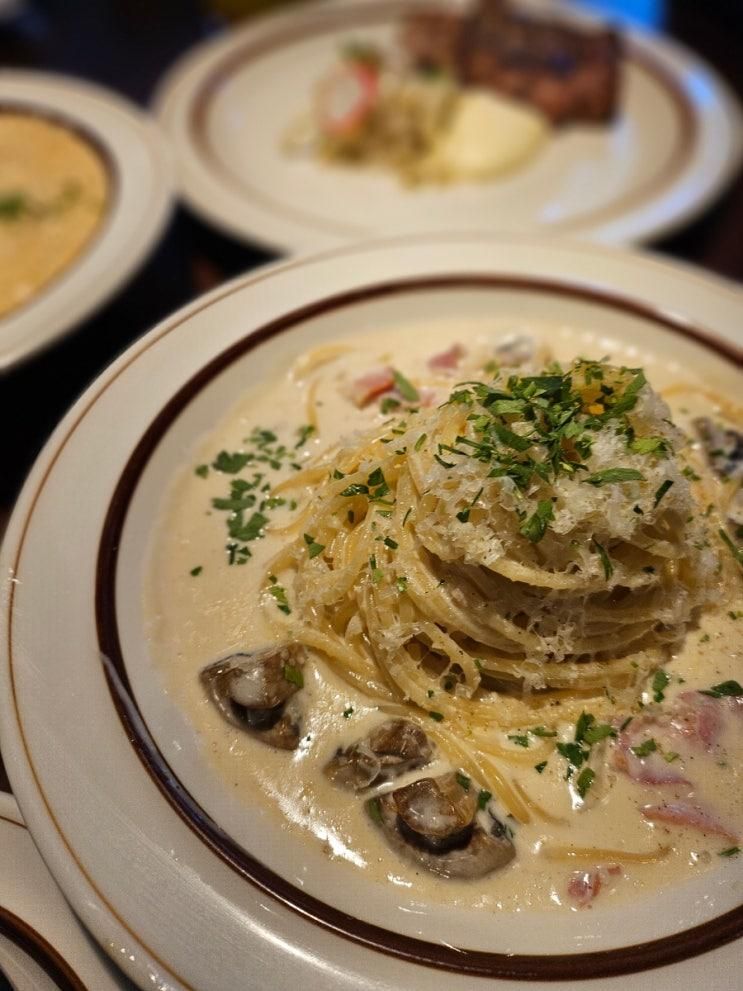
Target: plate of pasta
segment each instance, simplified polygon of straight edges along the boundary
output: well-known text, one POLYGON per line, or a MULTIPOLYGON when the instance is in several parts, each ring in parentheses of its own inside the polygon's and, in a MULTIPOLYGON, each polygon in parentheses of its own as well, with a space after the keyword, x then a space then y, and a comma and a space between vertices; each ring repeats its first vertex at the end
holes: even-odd
POLYGON ((706 979, 732 991, 743 918, 742 706, 743 528, 740 291, 718 280, 640 254, 468 234, 380 241, 269 267, 217 289, 156 327, 110 368, 62 422, 27 483, 4 543, 8 645, 2 671, 1 743, 23 813, 48 864, 86 925, 139 985, 214 990, 238 986, 249 968, 259 986, 426 988, 436 976, 452 987, 588 984, 627 974, 638 990, 706 979), (114 417, 122 423, 114 439, 99 427, 114 417))

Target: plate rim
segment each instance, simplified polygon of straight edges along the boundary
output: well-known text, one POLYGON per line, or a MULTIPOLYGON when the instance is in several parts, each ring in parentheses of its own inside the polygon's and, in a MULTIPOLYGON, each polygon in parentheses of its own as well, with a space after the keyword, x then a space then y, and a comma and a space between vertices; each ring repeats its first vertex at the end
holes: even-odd
MULTIPOLYGON (((625 22, 620 27, 627 41, 627 61, 633 60, 663 82, 683 115, 690 116, 693 126, 692 140, 684 139, 683 159, 672 180, 617 215, 602 217, 607 208, 599 206, 595 212, 599 220, 584 222, 578 216, 567 229, 562 221, 529 231, 531 237, 565 234, 572 239, 583 238, 620 246, 642 245, 669 235, 703 213, 730 184, 743 162, 743 105, 715 67, 677 40, 625 22), (681 77, 683 66, 702 73, 714 91, 728 128, 726 155, 711 172, 690 160, 702 146, 698 135, 704 119, 681 77), (698 188, 695 195, 664 216, 655 216, 663 200, 688 183, 690 162, 698 188), (611 225, 625 223, 631 218, 629 234, 611 234, 611 225)), ((269 40, 278 30, 292 28, 292 10, 262 15, 233 33, 209 38, 188 49, 168 68, 156 88, 151 101, 152 111, 180 153, 191 155, 201 171, 206 166, 193 133, 193 121, 210 80, 243 49, 269 40), (168 118, 175 106, 185 113, 187 121, 170 126, 168 118)), ((215 205, 201 178, 185 177, 180 170, 176 180, 181 198, 197 216, 228 235, 277 253, 292 254, 305 251, 309 243, 322 248, 366 236, 377 240, 381 232, 359 230, 329 219, 325 234, 310 222, 291 221, 292 206, 287 206, 284 218, 261 203, 261 190, 255 200, 256 207, 250 218, 235 218, 225 205, 215 205), (274 236, 269 219, 286 221, 293 234, 274 236)), ((309 0, 300 13, 311 22, 333 13, 348 16, 354 10, 371 15, 376 5, 368 0, 309 0)), ((608 24, 612 20, 575 7, 565 0, 556 0, 561 13, 574 20, 608 24)), ((389 0, 388 6, 407 7, 430 6, 430 0, 389 0)), ((642 186, 657 187, 657 176, 642 182, 642 186)), ((216 173, 206 169, 211 183, 219 178, 216 173)), ((458 0, 448 0, 455 7, 462 5, 458 0)), ((495 232, 508 238, 511 232, 495 232)))
POLYGON ((52 346, 90 318, 126 286, 144 264, 160 240, 171 217, 175 203, 175 171, 168 141, 158 124, 148 113, 119 92, 87 79, 60 72, 9 68, 0 68, 0 110, 10 106, 16 111, 49 120, 82 137, 103 162, 109 179, 106 208, 91 236, 69 263, 44 284, 32 297, 0 318, 0 374, 7 373, 52 346), (145 156, 152 185, 146 209, 140 209, 136 236, 128 235, 115 266, 109 267, 105 278, 87 282, 74 305, 65 307, 65 312, 50 319, 37 312, 37 303, 60 296, 71 280, 84 279, 93 258, 112 237, 111 223, 116 211, 131 206, 133 199, 130 193, 125 203, 122 194, 122 158, 110 142, 117 125, 115 121, 107 128, 90 119, 93 104, 102 105, 116 111, 117 118, 126 117, 130 128, 128 141, 135 140, 145 156), (5 342, 6 328, 10 328, 10 344, 5 342))
MULTIPOLYGON (((247 288, 254 283, 276 277, 289 270, 329 260, 336 256, 360 255, 387 245, 424 245, 419 237, 409 236, 335 249, 310 258, 293 259, 283 263, 268 266, 236 279, 178 310, 133 345, 94 382, 68 413, 44 449, 30 475, 15 509, 2 555, 11 576, 15 552, 20 551, 41 490, 50 476, 61 451, 105 390, 115 380, 149 348, 177 326, 226 296, 247 288)), ((672 264, 649 256, 578 244, 573 245, 557 244, 548 240, 521 237, 504 239, 487 235, 477 238, 468 233, 460 238, 466 241, 485 241, 502 246, 513 240, 525 246, 549 247, 552 261, 566 249, 594 254, 598 251, 607 258, 631 260, 686 276, 727 295, 739 303, 742 297, 741 291, 724 280, 703 275, 692 266, 672 264)), ((22 776, 19 761, 10 763, 10 772, 22 803, 28 802, 34 835, 39 834, 41 844, 46 838, 40 836, 49 825, 45 817, 43 827, 36 816, 37 797, 30 795, 35 788, 40 790, 40 783, 29 776, 22 776)), ((15 757, 19 757, 15 726, 6 717, 0 726, 3 746, 15 757)), ((81 881, 76 878, 66 878, 70 887, 63 885, 67 894, 80 911, 81 881)), ((8 609, 12 608, 11 596, 15 586, 12 577, 6 595, 8 609)), ((573 281, 564 271, 555 280, 566 283, 573 281)), ((457 236, 441 235, 440 242, 457 241, 457 236)), ((48 816, 56 827, 53 811, 47 806, 48 816)), ((56 864, 56 856, 48 852, 47 860, 56 864)), ((101 940, 100 930, 92 924, 93 933, 101 940)), ((1 670, 0 680, 6 681, 6 671, 1 670)), ((726 341, 725 335, 713 335, 726 341)), ((8 622, 8 636, 12 632, 8 622)), ((726 343, 723 350, 730 351, 726 343)), ((142 938, 132 933, 138 941, 142 938)))

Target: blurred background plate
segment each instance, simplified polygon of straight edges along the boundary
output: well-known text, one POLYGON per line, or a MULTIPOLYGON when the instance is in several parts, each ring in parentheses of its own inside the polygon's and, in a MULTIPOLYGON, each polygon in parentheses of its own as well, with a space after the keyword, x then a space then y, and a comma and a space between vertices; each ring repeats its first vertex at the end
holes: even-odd
POLYGON ((44 865, 24 824, 14 799, 8 794, 0 793, 0 987, 16 991, 125 991, 132 986, 100 953, 73 914, 44 865))
MULTIPOLYGON (((126 282, 154 247, 170 211, 173 184, 171 162, 167 146, 156 125, 128 101, 98 86, 54 74, 5 70, 0 72, 0 110, 52 122, 75 135, 91 148, 103 164, 107 177, 107 193, 98 227, 71 262, 37 290, 29 299, 0 317, 0 372, 7 370, 62 336, 90 314, 126 282)), ((16 190, 1 190, 6 195, 16 190)))
MULTIPOLYGON (((645 242, 676 228, 702 210, 732 177, 741 156, 741 117, 736 101, 711 68, 678 44, 636 28, 624 27, 625 49, 622 104, 618 119, 607 127, 573 126, 552 132, 547 149, 517 172, 486 183, 410 190, 401 186, 395 176, 373 171, 333 168, 286 155, 281 146, 288 127, 309 106, 313 86, 332 66, 343 43, 364 40, 392 48, 403 17, 423 5, 420 0, 332 0, 295 7, 284 13, 262 18, 199 46, 183 57, 163 82, 156 100, 157 112, 176 148, 181 192, 195 212, 231 235, 289 253, 326 247, 367 236, 452 229, 564 234, 614 244, 645 242)), ((568 5, 546 4, 566 17, 585 21, 587 15, 568 5)))

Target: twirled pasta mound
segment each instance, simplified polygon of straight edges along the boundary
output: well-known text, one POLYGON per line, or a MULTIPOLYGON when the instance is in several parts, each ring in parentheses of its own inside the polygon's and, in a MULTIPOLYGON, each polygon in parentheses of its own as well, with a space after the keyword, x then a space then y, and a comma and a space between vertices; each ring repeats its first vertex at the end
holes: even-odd
POLYGON ((307 471, 314 490, 299 535, 270 564, 289 589, 291 637, 321 653, 342 677, 381 703, 411 703, 458 733, 481 739, 509 727, 575 718, 589 703, 596 714, 628 695, 662 662, 709 596, 719 564, 692 496, 679 453, 685 440, 671 421, 668 407, 648 384, 642 371, 579 359, 567 371, 554 364, 537 375, 502 369, 492 381, 460 384, 440 408, 408 410, 376 431, 350 438, 307 471))

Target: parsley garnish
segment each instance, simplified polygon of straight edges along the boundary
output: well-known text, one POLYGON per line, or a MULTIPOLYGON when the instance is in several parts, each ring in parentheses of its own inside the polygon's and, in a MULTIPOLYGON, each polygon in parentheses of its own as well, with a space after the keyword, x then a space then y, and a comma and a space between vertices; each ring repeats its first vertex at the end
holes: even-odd
POLYGON ((732 847, 719 852, 718 856, 729 858, 737 855, 741 852, 741 848, 737 846, 732 847))
POLYGON ((404 576, 399 576, 396 580, 395 584, 397 589, 401 594, 407 591, 408 578, 404 576))
POLYGON ((524 748, 529 748, 529 740, 527 735, 512 734, 507 736, 508 739, 517 745, 524 748))
POLYGON ((201 574, 203 570, 203 566, 197 566, 190 570, 190 575, 194 577, 195 577, 201 574))
POLYGON ((718 533, 720 537, 726 545, 739 565, 743 568, 743 550, 735 545, 725 530, 719 528, 718 533))
POLYGON ((457 781, 464 791, 469 791, 471 780, 468 776, 463 773, 458 771, 456 774, 456 779, 457 781))
POLYGON ((492 797, 492 794, 489 790, 481 789, 478 796, 477 806, 479 810, 483 810, 486 808, 492 797))
POLYGON ((346 719, 350 718, 354 711, 354 707, 350 706, 345 709, 344 710, 342 715, 346 719))
POLYGON ((414 449, 417 453, 421 448, 427 439, 427 435, 428 434, 424 433, 419 436, 414 445, 414 449))
POLYGON ((285 680, 301 689, 304 685, 304 681, 303 674, 300 668, 287 664, 283 665, 283 676, 285 680))
POLYGON ((380 410, 382 414, 386 414, 394 410, 398 409, 401 405, 400 401, 393 397, 389 396, 382 399, 380 405, 380 410))
POLYGON ((666 479, 659 487, 654 496, 654 508, 656 508, 661 500, 674 483, 673 480, 666 479))
POLYGON ((315 432, 316 428, 312 425, 304 425, 299 427, 297 431, 298 439, 295 445, 295 450, 303 447, 311 435, 315 432))
POLYGON ((364 494, 368 495, 369 489, 367 485, 356 483, 350 485, 339 494, 344 497, 351 497, 364 494))
POLYGON ((393 376, 395 385, 402 398, 409 402, 417 402, 420 397, 418 391, 406 377, 399 371, 393 369, 393 376))
POLYGON ((647 756, 651 753, 657 751, 658 747, 654 738, 648 738, 640 744, 630 748, 631 751, 636 757, 643 758, 647 756))
POLYGON ((630 441, 629 448, 633 453, 646 454, 654 454, 667 453, 669 449, 669 443, 664 437, 645 437, 643 438, 635 438, 630 441))
POLYGON ((534 765, 534 769, 541 775, 547 766, 548 762, 546 760, 534 765))
POLYGON ((654 675, 652 685, 654 702, 659 703, 665 699, 664 691, 670 682, 670 676, 662 669, 658 669, 654 675))
POLYGON ((382 820, 381 804, 379 798, 371 798, 366 803, 366 808, 371 820, 378 824, 381 824, 382 820))
POLYGON ((209 473, 209 464, 203 464, 195 467, 195 474, 202 478, 206 478, 209 473))
POLYGON ((547 729, 547 728, 541 725, 529 729, 528 732, 535 736, 542 738, 552 738, 557 735, 556 731, 547 729))
POLYGON ((441 712, 435 711, 429 711, 429 716, 437 722, 441 722, 444 720, 444 716, 441 712))
POLYGON ((274 584, 268 588, 268 592, 275 599, 279 610, 288 615, 292 612, 288 602, 285 589, 280 584, 274 584))
POLYGON ((700 693, 714 698, 731 697, 738 697, 743 696, 743 687, 736 680, 729 680, 712 687, 707 690, 702 690, 700 693))
POLYGON ((645 480, 645 476, 636 469, 618 467, 601 470, 595 473, 582 480, 584 483, 599 487, 608 484, 618 483, 635 480, 645 480))
POLYGON ((553 520, 554 516, 553 504, 551 500, 540 500, 534 514, 526 519, 519 528, 519 532, 532 543, 538 543, 545 535, 549 522, 553 520))
POLYGON ((587 792, 591 786, 595 778, 595 771, 589 767, 585 767, 580 773, 576 781, 576 790, 581 799, 584 799, 587 792))
POLYGON ((609 581, 614 571, 613 565, 605 548, 593 536, 592 541, 600 558, 603 568, 606 581, 609 581))
POLYGON ((217 456, 213 462, 211 467, 220 472, 230 474, 237 474, 252 459, 249 453, 236 452, 232 453, 222 450, 217 456))
POLYGON ((326 546, 315 541, 314 537, 306 533, 304 535, 304 539, 308 549, 308 557, 311 559, 322 553, 326 546))

